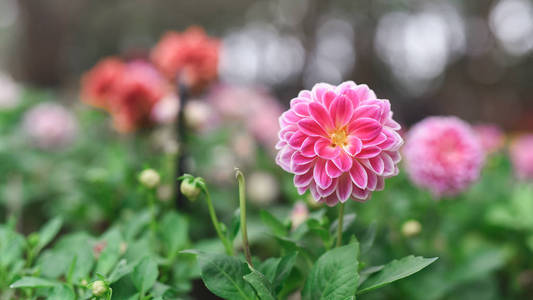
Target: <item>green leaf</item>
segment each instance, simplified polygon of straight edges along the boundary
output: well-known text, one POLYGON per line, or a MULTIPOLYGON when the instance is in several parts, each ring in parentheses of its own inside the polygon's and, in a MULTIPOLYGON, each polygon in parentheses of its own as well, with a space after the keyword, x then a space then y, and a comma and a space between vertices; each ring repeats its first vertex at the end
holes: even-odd
POLYGON ((167 257, 175 257, 178 251, 182 249, 187 245, 188 241, 188 224, 187 219, 183 216, 175 212, 168 212, 163 218, 160 224, 160 227, 164 245, 166 248, 167 257))
POLYGON ((274 294, 272 284, 263 274, 256 270, 251 266, 249 266, 251 273, 243 276, 244 280, 250 284, 255 290, 257 294, 261 300, 275 300, 276 298, 274 294))
POLYGON ((24 237, 6 226, 0 226, 0 266, 6 267, 13 263, 22 257, 25 241, 24 237))
POLYGON ((264 224, 270 228, 270 229, 274 234, 275 235, 279 237, 285 237, 288 235, 288 231, 285 225, 270 213, 269 212, 265 210, 261 210, 260 215, 261 219, 264 224))
POLYGON ((159 273, 156 262, 150 257, 144 257, 135 268, 131 276, 133 282, 138 291, 142 294, 147 291, 153 286, 157 279, 159 273))
POLYGON ((358 272, 358 262, 357 258, 358 252, 358 245, 354 243, 334 249, 323 254, 316 262, 312 268, 310 273, 305 283, 302 295, 302 300, 329 299, 347 299, 355 294, 359 277, 358 272))
POLYGON ((371 223, 366 232, 365 235, 362 240, 361 245, 361 253, 364 254, 369 252, 373 244, 375 239, 377 226, 376 222, 372 222, 374 223, 371 223))
POLYGON ((111 284, 117 281, 123 277, 124 276, 130 273, 134 270, 135 264, 128 264, 126 260, 122 259, 124 260, 119 261, 119 262, 109 276, 108 279, 109 284, 111 284))
POLYGON ((121 255, 120 250, 120 245, 123 241, 120 231, 115 227, 106 232, 103 236, 100 242, 104 242, 105 246, 102 252, 101 252, 97 261, 96 272, 107 276, 119 260, 121 255))
POLYGON ((243 278, 249 271, 247 265, 237 258, 224 255, 213 255, 201 254, 199 257, 202 267, 201 276, 204 283, 208 289, 216 295, 223 298, 235 300, 242 299, 247 300, 256 299, 255 293, 252 287, 243 278))
POLYGON ((57 234, 61 228, 62 224, 62 220, 60 217, 56 217, 43 226, 43 227, 39 232, 39 239, 37 245, 36 244, 37 251, 39 251, 45 247, 57 234))
POLYGON ((439 258, 429 258, 417 257, 410 255, 399 260, 395 260, 385 265, 382 270, 368 279, 361 287, 357 293, 360 294, 376 289, 393 282, 409 276, 423 269, 438 259, 439 258))
POLYGON ((60 284, 60 283, 53 281, 41 278, 35 277, 23 277, 9 286, 12 288, 17 288, 30 287, 34 288, 45 287, 54 287, 60 284))
POLYGON ((231 220, 230 227, 228 231, 228 237, 230 241, 234 241, 234 240, 238 233, 240 228, 240 209, 236 209, 231 220))
POLYGON ((64 284, 60 284, 53 288, 51 293, 48 295, 47 299, 50 300, 75 300, 76 296, 74 292, 71 288, 64 284))

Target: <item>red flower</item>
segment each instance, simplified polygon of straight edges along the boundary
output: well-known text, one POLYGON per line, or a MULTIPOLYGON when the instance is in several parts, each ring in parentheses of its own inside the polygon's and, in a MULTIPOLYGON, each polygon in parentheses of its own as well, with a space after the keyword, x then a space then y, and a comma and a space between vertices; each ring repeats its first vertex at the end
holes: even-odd
POLYGON ((167 32, 161 39, 151 52, 151 58, 155 65, 171 80, 175 80, 178 76, 194 91, 200 90, 217 77, 219 56, 220 40, 208 37, 202 28, 194 26, 189 28, 184 33, 172 32, 167 32))
POLYGON ((121 79, 124 68, 124 63, 120 60, 116 58, 106 58, 100 62, 89 71, 83 75, 81 82, 82 88, 81 95, 81 99, 86 103, 93 106, 108 109, 108 101, 111 97, 117 82, 121 79))
POLYGON ((167 92, 167 84, 153 66, 146 62, 136 61, 126 65, 122 76, 116 83, 114 90, 109 100, 109 110, 113 117, 113 123, 115 128, 120 132, 129 132, 134 130, 143 125, 150 123, 151 119, 151 113, 154 106, 167 92))

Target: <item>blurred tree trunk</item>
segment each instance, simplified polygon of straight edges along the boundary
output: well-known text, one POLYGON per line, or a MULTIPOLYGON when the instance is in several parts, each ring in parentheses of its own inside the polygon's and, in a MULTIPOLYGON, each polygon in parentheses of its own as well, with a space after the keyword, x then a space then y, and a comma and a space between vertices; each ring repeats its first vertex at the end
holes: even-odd
POLYGON ((64 56, 65 54, 66 41, 71 29, 72 22, 77 11, 87 1, 81 0, 72 1, 70 0, 53 0, 49 1, 19 0, 20 16, 19 22, 20 26, 20 31, 15 60, 14 62, 17 76, 22 80, 32 84, 43 86, 57 86, 62 80, 67 61, 64 56))

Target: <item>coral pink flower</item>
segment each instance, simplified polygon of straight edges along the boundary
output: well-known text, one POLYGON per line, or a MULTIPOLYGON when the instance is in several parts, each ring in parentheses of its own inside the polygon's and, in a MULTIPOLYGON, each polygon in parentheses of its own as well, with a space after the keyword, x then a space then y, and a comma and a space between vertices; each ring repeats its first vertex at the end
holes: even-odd
POLYGON ((109 110, 113 118, 114 127, 120 132, 130 132, 140 126, 151 123, 151 118, 152 110, 157 102, 168 93, 168 87, 166 82, 155 69, 150 64, 140 61, 135 61, 125 65, 124 73, 116 83, 112 94, 108 102, 109 110))
POLYGON ((276 147, 279 151, 276 160, 283 169, 294 174, 294 183, 301 195, 309 189, 314 199, 332 206, 348 199, 367 200, 372 191, 384 189, 384 178, 398 174, 397 164, 400 160, 399 149, 403 142, 397 131, 401 126, 393 120, 389 100, 378 100, 374 92, 365 85, 357 85, 349 80, 336 87, 325 83, 316 84, 311 91, 301 91, 297 97, 291 100, 290 109, 282 114, 279 120, 280 126, 279 141, 276 147))
POLYGON ((120 60, 116 58, 108 58, 101 61, 89 71, 83 75, 81 82, 81 99, 86 103, 93 106, 101 108, 108 108, 108 101, 111 97, 114 91, 116 83, 121 79, 124 69, 124 63, 120 60))
POLYGON ((405 162, 409 176, 416 185, 427 188, 437 197, 446 195, 451 196, 457 194, 468 187, 478 179, 484 160, 484 153, 479 140, 470 126, 465 122, 455 117, 429 117, 418 123, 408 132, 404 149, 405 162))
POLYGON ((512 162, 516 177, 522 180, 533 180, 533 134, 528 134, 518 138, 511 144, 510 151, 511 160, 512 162))
POLYGON ((496 125, 492 124, 481 124, 473 127, 474 130, 480 140, 482 148, 483 148, 486 154, 490 154, 498 151, 503 148, 505 136, 501 128, 496 125))
POLYGON ((27 135, 36 146, 43 149, 57 149, 68 145, 74 140, 77 130, 77 124, 76 120, 72 114, 62 106, 54 103, 48 102, 50 103, 42 103, 35 106, 25 113, 23 123, 23 128, 27 135))
POLYGON ((179 75, 186 84, 194 90, 199 90, 218 76, 218 68, 220 41, 207 36, 202 28, 194 26, 189 28, 184 33, 172 32, 167 32, 151 52, 151 58, 154 63, 169 79, 174 81, 179 75))

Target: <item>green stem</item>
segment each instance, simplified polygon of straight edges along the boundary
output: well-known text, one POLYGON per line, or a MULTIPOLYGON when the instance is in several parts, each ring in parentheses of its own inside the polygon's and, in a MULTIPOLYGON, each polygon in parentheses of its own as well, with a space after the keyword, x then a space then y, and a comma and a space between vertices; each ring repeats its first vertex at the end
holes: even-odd
POLYGON ((248 263, 252 266, 251 255, 249 246, 247 233, 246 214, 246 202, 245 183, 245 179, 243 173, 237 169, 236 172, 236 177, 238 182, 239 188, 239 193, 240 213, 241 227, 243 247, 245 253, 245 257, 248 263))
POLYGON ((336 247, 340 247, 342 243, 343 224, 344 214, 344 205, 346 204, 341 202, 339 208, 338 226, 337 231, 337 238, 336 247))
POLYGON ((155 204, 155 190, 151 190, 150 189, 148 198, 149 204, 149 206, 151 217, 150 227, 154 236, 154 238, 157 233, 156 211, 155 204))
POLYGON ((211 199, 210 195, 207 189, 208 188, 202 187, 202 190, 206 196, 206 199, 208 206, 209 213, 214 227, 216 231, 219 238, 223 244, 228 255, 232 256, 234 255, 233 250, 233 248, 231 244, 226 238, 223 234, 213 205, 211 199))

